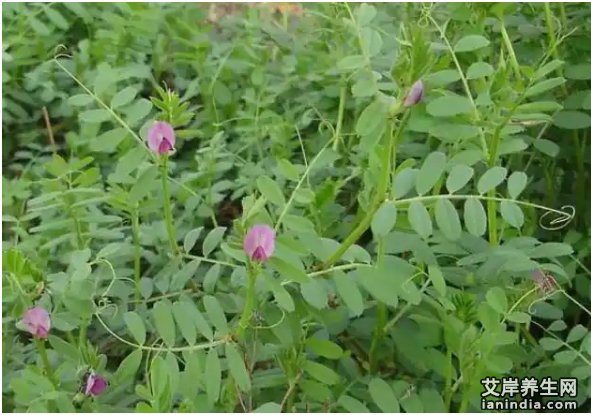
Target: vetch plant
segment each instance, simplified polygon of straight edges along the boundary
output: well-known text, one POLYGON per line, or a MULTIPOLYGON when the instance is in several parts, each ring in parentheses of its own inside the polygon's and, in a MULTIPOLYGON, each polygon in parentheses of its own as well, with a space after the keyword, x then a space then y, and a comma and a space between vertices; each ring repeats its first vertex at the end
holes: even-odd
POLYGON ((577 406, 585 409, 591 392, 590 210, 585 208, 589 163, 585 150, 591 126, 588 4, 533 4, 308 4, 298 13, 276 13, 266 5, 219 7, 189 4, 13 4, 3 7, 3 66, 3 131, 10 131, 3 171, 3 332, 4 408, 6 412, 400 412, 461 412, 481 410, 482 378, 575 377, 578 383, 577 406), (49 62, 39 50, 58 53, 49 62))

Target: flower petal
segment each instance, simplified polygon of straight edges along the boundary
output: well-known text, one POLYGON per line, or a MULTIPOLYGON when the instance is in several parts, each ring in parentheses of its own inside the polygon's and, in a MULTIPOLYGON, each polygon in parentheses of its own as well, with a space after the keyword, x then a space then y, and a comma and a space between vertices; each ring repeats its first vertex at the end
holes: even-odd
POLYGON ((105 379, 101 376, 99 375, 95 375, 94 382, 90 391, 90 393, 96 396, 102 394, 106 388, 107 387, 107 383, 105 379))
POLYGON ((404 101, 404 106, 408 107, 416 104, 421 101, 424 91, 424 86, 422 80, 417 80, 412 86, 409 92, 404 101))
POLYGON ((160 154, 170 151, 174 147, 176 139, 173 127, 169 123, 162 121, 156 121, 152 126, 148 132, 147 140, 149 148, 154 152, 160 154), (163 146, 162 145, 165 140, 168 143, 163 146))
POLYGON ((244 240, 243 246, 246 253, 252 260, 265 261, 272 256, 275 246, 275 231, 267 225, 263 224, 259 224, 252 227, 248 232, 244 240))
POLYGON ((171 149, 172 151, 172 147, 169 141, 165 138, 164 137, 159 146, 158 151, 159 154, 163 154, 168 153, 171 149))
POLYGON ((26 311, 21 321, 32 335, 39 338, 46 338, 49 332, 51 326, 51 322, 49 314, 46 310, 40 307, 34 307, 26 311))
POLYGON ((92 373, 88 375, 88 376, 85 387, 85 393, 86 395, 90 395, 92 393, 92 389, 94 385, 96 377, 97 376, 93 373, 92 373))

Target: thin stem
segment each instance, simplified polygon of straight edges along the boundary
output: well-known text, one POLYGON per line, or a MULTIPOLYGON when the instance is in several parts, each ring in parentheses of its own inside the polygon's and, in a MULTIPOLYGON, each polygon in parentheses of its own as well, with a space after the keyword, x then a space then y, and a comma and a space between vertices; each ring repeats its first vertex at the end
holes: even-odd
MULTIPOLYGON (((291 194, 287 202, 279 216, 275 224, 274 228, 277 232, 281 224, 284 217, 288 212, 300 187, 307 178, 311 170, 324 151, 328 148, 330 141, 328 141, 311 161, 309 165, 307 165, 306 169, 299 180, 291 194)), ((303 144, 302 149, 303 151, 303 144)), ((305 153, 304 158, 305 160, 305 153)))
POLYGON ((590 316, 591 316, 591 311, 570 295, 566 293, 567 292, 563 289, 559 290, 570 300, 574 303, 582 310, 590 316))
POLYGON ((292 397, 297 386, 298 382, 304 372, 300 372, 296 376, 292 382, 290 382, 288 389, 281 402, 279 412, 282 412, 284 409, 286 412, 290 412, 293 405, 293 401, 292 397), (288 403, 287 405, 286 407, 286 403, 288 403))
POLYGON ((394 133, 392 124, 390 132, 383 154, 381 171, 382 175, 378 184, 374 197, 370 203, 364 216, 361 221, 357 226, 340 245, 338 249, 321 265, 321 269, 326 269, 340 259, 350 246, 354 244, 368 228, 370 226, 373 215, 383 201, 386 195, 392 166, 392 156, 394 152, 394 147, 396 142, 407 122, 410 112, 406 111, 395 133, 394 133))
POLYGON ((78 346, 82 354, 84 355, 86 354, 87 346, 86 342, 87 336, 87 331, 89 323, 90 322, 84 319, 83 319, 80 326, 79 333, 78 346))
MULTIPOLYGON (((82 235, 82 231, 81 224, 76 215, 72 206, 74 200, 74 196, 70 194, 64 194, 63 198, 63 202, 66 207, 66 210, 72 219, 74 226, 74 231, 76 235, 76 243, 77 249, 84 249, 84 240, 82 235)), ((70 173, 68 173, 67 182, 68 190, 72 190, 72 183, 70 179, 70 173)))
MULTIPOLYGON (((378 300, 376 307, 376 321, 369 352, 369 358, 370 374, 376 374, 378 367, 378 348, 384 336, 387 317, 387 308, 385 304, 378 300)), ((383 266, 384 250, 383 238, 380 237, 377 242, 377 260, 378 266, 383 266)))
POLYGON ((501 32, 504 43, 509 55, 510 61, 516 80, 517 86, 521 89, 523 86, 519 64, 510 38, 505 26, 504 20, 501 16, 499 19, 501 24, 501 32))
MULTIPOLYGON (((582 212, 584 209, 586 197, 586 185, 585 156, 586 136, 581 140, 579 137, 578 131, 572 131, 576 152, 575 151, 577 171, 575 186, 576 203, 577 209, 582 212)), ((581 215, 578 222, 584 227, 584 223, 585 215, 581 215)))
POLYGON ((163 204, 165 221, 171 252, 175 255, 179 253, 178 247, 176 241, 175 232, 172 217, 170 197, 168 182, 167 171, 167 165, 168 157, 164 156, 162 160, 161 169, 161 173, 163 196, 163 204))
POLYGON ((387 309, 385 304, 379 301, 376 306, 376 321, 369 352, 369 370, 371 374, 375 374, 378 369, 378 358, 377 354, 378 348, 384 336, 384 328, 387 318, 387 309))
POLYGON ((239 265, 228 262, 217 260, 212 259, 204 257, 191 254, 182 254, 183 257, 191 259, 197 259, 206 262, 235 268, 240 266, 242 265, 239 265))
MULTIPOLYGON (((157 301, 166 298, 170 298, 178 296, 185 294, 187 294, 190 296, 196 296, 200 294, 200 292, 194 292, 194 290, 189 288, 190 289, 185 289, 183 290, 154 297, 148 298, 150 299, 145 300, 146 303, 149 303, 157 301)), ((144 302, 144 300, 139 299, 141 300, 133 300, 133 302, 144 302)))
POLYGON ((146 346, 134 343, 127 340, 123 338, 111 330, 102 319, 98 313, 94 313, 97 320, 110 335, 119 341, 130 346, 140 350, 160 352, 164 351, 169 352, 175 352, 192 351, 211 348, 229 342, 226 338, 206 343, 197 344, 192 346, 176 347, 169 348, 167 347, 154 347, 146 346))
POLYGON ((82 236, 81 224, 77 217, 73 216, 73 220, 74 222, 77 240, 77 245, 78 249, 83 249, 84 247, 84 240, 82 236))
MULTIPOLYGON (((384 330, 387 331, 397 323, 402 317, 410 308, 413 305, 410 303, 406 303, 404 307, 402 307, 394 317, 385 325, 384 330)), ((427 288, 431 280, 427 279, 423 284, 420 289, 420 290, 421 295, 427 288)))
POLYGON ((47 376, 56 389, 58 387, 58 383, 56 379, 52 368, 50 364, 45 346, 45 341, 41 339, 34 339, 40 357, 45 369, 47 376))
POLYGON ((307 274, 309 278, 310 277, 316 277, 331 273, 331 272, 338 271, 343 271, 357 268, 362 267, 368 267, 372 266, 371 264, 361 263, 352 263, 350 264, 346 264, 337 266, 330 268, 312 272, 307 274))
POLYGON ((343 121, 344 112, 346 101, 347 87, 347 83, 343 82, 340 89, 339 104, 338 111, 336 128, 334 133, 333 150, 337 151, 338 149, 339 142, 341 142, 341 133, 343 121))
MULTIPOLYGON (((538 134, 536 136, 532 144, 535 148, 536 143, 539 141, 551 124, 553 120, 548 120, 540 130, 538 134)), ((536 153, 534 149, 531 153, 529 158, 523 169, 524 173, 528 171, 531 164, 532 163, 536 153)), ((554 115, 558 112, 554 112, 552 115, 552 119, 554 119, 554 115)))
MULTIPOLYGON (((429 19, 439 32, 441 37, 445 44, 460 75, 464 91, 466 95, 470 101, 473 108, 474 119, 478 125, 480 119, 480 115, 474 99, 471 92, 467 79, 458 60, 453 48, 448 39, 443 29, 439 25, 434 18, 429 15, 428 17, 429 19)), ((480 137, 482 149, 484 154, 488 156, 488 147, 485 138, 484 133, 482 129, 480 129, 480 137)))
POLYGON ((48 112, 46 106, 42 106, 42 111, 48 135, 48 137, 51 147, 53 153, 56 154, 57 150, 52 127, 48 112))
POLYGON ((361 28, 356 19, 348 3, 345 2, 344 5, 348 13, 350 19, 355 29, 360 50, 363 56, 365 65, 365 69, 368 73, 373 84, 373 88, 377 88, 377 81, 376 77, 372 76, 372 72, 371 61, 362 33, 361 28))
POLYGON ((487 214, 489 243, 492 245, 498 245, 497 226, 497 216, 496 203, 492 197, 494 194, 494 189, 492 189, 487 193, 492 198, 487 199, 487 214))
MULTIPOLYGON (((584 139, 581 145, 577 130, 572 132, 575 145, 576 166, 577 175, 576 173, 575 192, 577 210, 582 211, 584 206, 586 185, 585 180, 584 154, 585 146, 584 139)), ((554 58, 559 59, 560 57, 557 46, 558 42, 556 37, 554 25, 554 16, 549 2, 544 3, 546 27, 548 38, 549 48, 554 58)), ((566 13, 563 5, 560 5, 561 21, 562 25, 566 25, 566 13)), ((569 93, 565 83, 560 86, 565 96, 569 93)), ((558 73, 563 77, 563 70, 561 66, 558 73)), ((581 216, 580 222, 584 220, 584 216, 581 216)), ((580 224, 584 226, 584 222, 580 224)))
POLYGON ((462 398, 460 406, 458 412, 461 413, 466 412, 467 407, 469 402, 469 394, 467 389, 464 389, 462 394, 462 398))
POLYGON ((550 3, 546 2, 544 4, 545 15, 545 19, 547 32, 548 40, 550 48, 554 53, 555 59, 559 59, 558 58, 557 50, 553 47, 556 43, 556 37, 554 29, 553 14, 550 8, 550 3))
POLYGON ((577 355, 587 366, 591 367, 591 361, 584 356, 581 352, 547 329, 542 325, 532 320, 532 323, 539 327, 547 334, 552 337, 556 340, 559 341, 565 346, 577 355))
POLYGON ((141 251, 139 235, 139 214, 137 206, 132 210, 131 219, 132 230, 134 249, 134 270, 135 292, 135 299, 137 302, 141 301, 141 284, 140 286, 141 272, 140 267, 141 251))
POLYGON ((453 367, 453 357, 451 349, 449 347, 446 347, 447 370, 445 382, 444 398, 445 400, 445 408, 447 408, 447 412, 451 412, 452 385, 453 367))
POLYGON ((53 59, 56 64, 72 79, 89 95, 102 107, 109 112, 114 119, 124 128, 129 132, 132 136, 150 155, 153 159, 155 158, 154 154, 150 151, 143 140, 139 136, 136 132, 132 130, 130 126, 120 117, 112 110, 110 106, 103 101, 80 81, 76 76, 67 69, 58 61, 57 57, 53 59))
POLYGON ((258 268, 249 265, 248 270, 248 274, 247 289, 245 303, 243 311, 236 330, 236 336, 240 336, 248 326, 251 320, 253 312, 255 307, 256 293, 256 280, 258 273, 258 268))
POLYGON ((502 198, 498 197, 493 197, 478 195, 466 195, 445 194, 441 195, 420 196, 392 201, 395 205, 405 204, 409 204, 414 201, 428 201, 441 199, 458 200, 472 198, 482 200, 507 201, 526 206, 543 210, 550 212, 556 213, 562 216, 571 217, 571 215, 566 212, 546 207, 546 206, 536 204, 515 199, 502 198))
POLYGON ((567 20, 565 7, 563 3, 559 3, 560 13, 560 21, 563 27, 566 27, 567 25, 567 20))

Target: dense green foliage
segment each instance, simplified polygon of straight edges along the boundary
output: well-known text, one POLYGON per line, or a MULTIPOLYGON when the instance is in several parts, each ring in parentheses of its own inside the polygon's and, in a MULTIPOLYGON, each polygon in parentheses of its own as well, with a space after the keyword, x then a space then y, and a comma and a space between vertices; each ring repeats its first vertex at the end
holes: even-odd
POLYGON ((483 377, 577 377, 579 408, 591 408, 591 149, 591 5, 582 3, 536 4, 329 4, 237 6, 157 3, 15 4, 3 4, 3 194, 3 357, 3 407, 4 411, 315 412, 479 411, 483 377), (276 248, 269 262, 253 263, 243 252, 242 241, 249 228, 263 222, 277 230, 276 248), (156 119, 168 121, 176 130, 175 152, 162 158, 145 147, 146 133, 156 119), (50 311, 51 329, 47 340, 34 340, 19 320, 34 305, 50 311), (89 370, 109 380, 106 392, 90 398, 79 391, 89 370), (423 101, 408 107, 401 104, 416 80, 424 82, 423 101), (544 287, 531 276, 542 270, 547 274, 544 287))

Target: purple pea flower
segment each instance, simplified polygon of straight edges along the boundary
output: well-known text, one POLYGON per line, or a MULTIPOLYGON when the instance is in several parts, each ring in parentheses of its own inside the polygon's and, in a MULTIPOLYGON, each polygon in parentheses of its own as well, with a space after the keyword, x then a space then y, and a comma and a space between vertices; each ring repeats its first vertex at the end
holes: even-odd
POLYGON ((263 224, 259 224, 252 227, 248 232, 244 240, 243 247, 248 256, 254 261, 264 262, 272 256, 275 246, 275 231, 267 225, 263 224))
POLYGON ((35 337, 41 339, 46 339, 48 335, 51 325, 50 317, 48 312, 44 309, 40 307, 34 307, 26 311, 21 321, 29 332, 35 337))
POLYGON ((404 106, 409 107, 415 105, 421 101, 423 96, 424 90, 424 86, 422 80, 417 80, 412 86, 404 101, 404 106))
POLYGON ((166 154, 174 148, 175 142, 175 135, 173 127, 169 123, 162 121, 156 121, 148 132, 148 137, 147 139, 149 148, 154 152, 160 155, 166 154))
POLYGON ((107 382, 105 378, 92 372, 88 376, 85 387, 84 392, 87 396, 97 396, 103 393, 107 386, 107 382))

